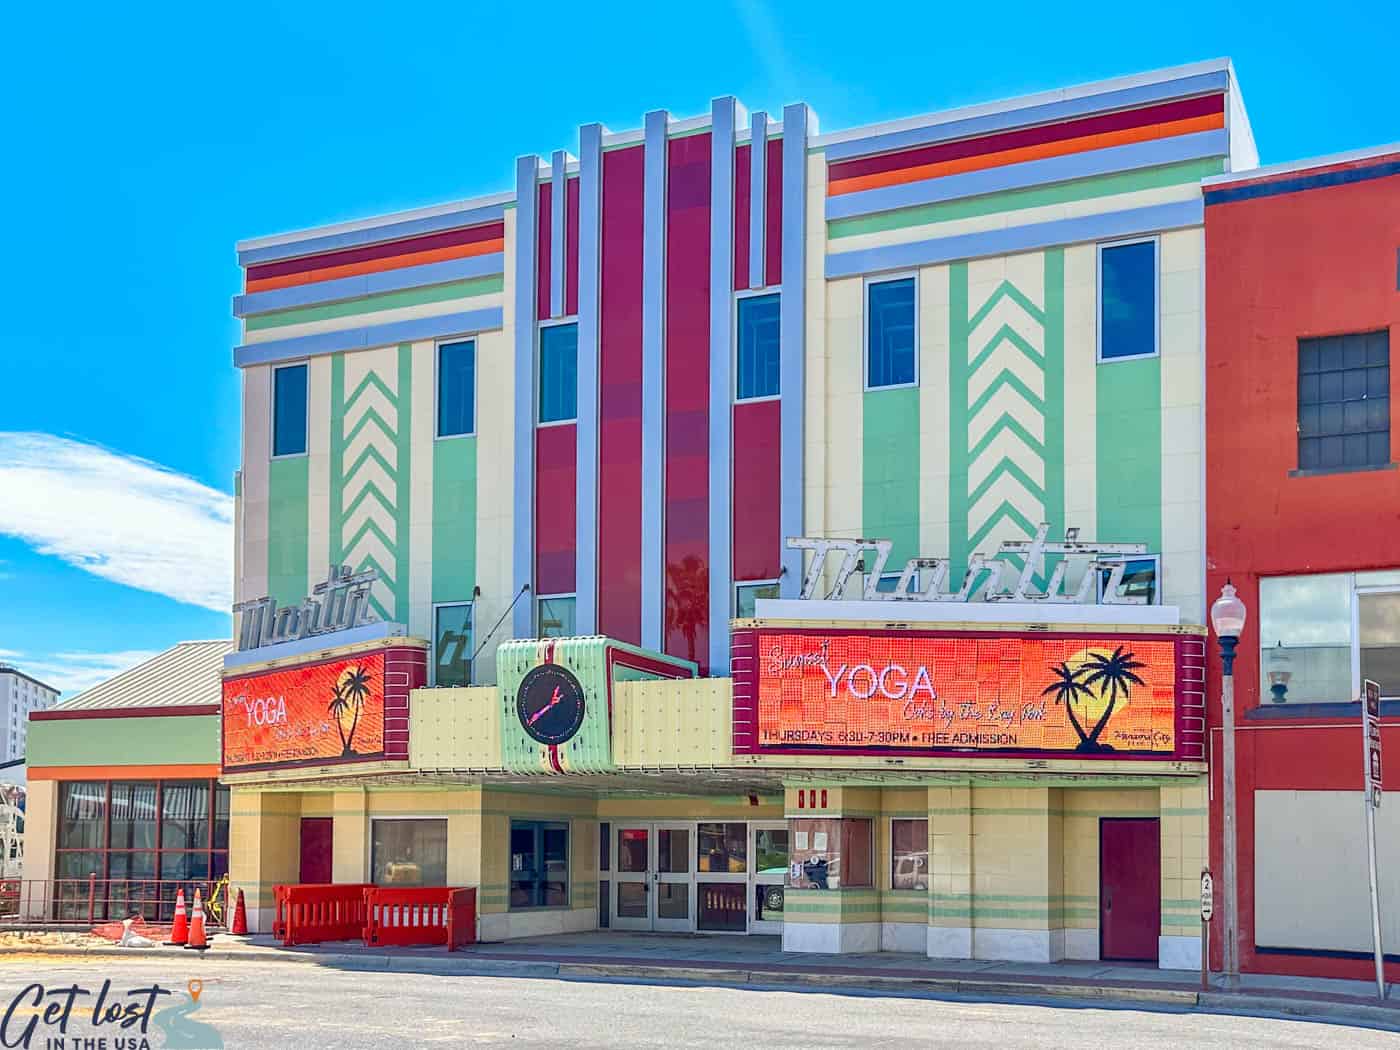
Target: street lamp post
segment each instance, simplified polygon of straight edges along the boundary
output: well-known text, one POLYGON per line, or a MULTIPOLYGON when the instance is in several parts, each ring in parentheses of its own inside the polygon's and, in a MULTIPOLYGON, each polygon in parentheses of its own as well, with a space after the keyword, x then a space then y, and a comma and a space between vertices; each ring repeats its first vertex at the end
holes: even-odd
POLYGON ((1211 619, 1220 645, 1222 664, 1222 713, 1223 735, 1222 778, 1223 806, 1224 897, 1225 936, 1223 941, 1226 988, 1239 990, 1239 910, 1238 903, 1235 762, 1235 726, 1233 669, 1237 644, 1246 620, 1246 607, 1228 580, 1211 608, 1211 619))

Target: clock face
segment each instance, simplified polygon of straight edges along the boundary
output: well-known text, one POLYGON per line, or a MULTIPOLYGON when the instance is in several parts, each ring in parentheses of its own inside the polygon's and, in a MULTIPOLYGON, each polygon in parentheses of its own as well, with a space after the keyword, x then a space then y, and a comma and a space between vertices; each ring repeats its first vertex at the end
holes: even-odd
POLYGON ((524 675, 518 688, 516 706, 521 725, 530 737, 543 744, 556 745, 565 743, 577 734, 582 725, 585 713, 585 697, 582 685, 569 670, 557 664, 543 664, 532 669, 524 675))

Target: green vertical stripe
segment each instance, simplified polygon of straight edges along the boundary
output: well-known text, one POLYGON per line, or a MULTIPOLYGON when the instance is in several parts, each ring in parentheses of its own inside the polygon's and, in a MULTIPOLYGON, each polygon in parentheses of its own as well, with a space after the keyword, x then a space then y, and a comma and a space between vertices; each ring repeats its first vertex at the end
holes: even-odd
MULTIPOLYGON (((1044 266, 1045 436, 1045 521, 1050 524, 1051 541, 1063 538, 1065 525, 1065 405, 1064 372, 1065 367, 1064 252, 1061 247, 1045 251, 1044 266)), ((1057 558, 1047 558, 1044 566, 1045 580, 1053 572, 1057 558)))
POLYGON ((1096 382, 1097 394, 1096 436, 1097 458, 1096 487, 1097 520, 1095 538, 1102 542, 1144 542, 1150 553, 1161 553, 1162 480, 1161 475, 1161 361, 1156 357, 1102 363, 1097 366, 1096 382))
POLYGON ((907 560, 919 556, 920 437, 919 390, 916 386, 886 390, 871 390, 864 393, 862 431, 862 530, 865 536, 892 540, 892 545, 886 572, 901 570, 907 560))
POLYGON ((298 605, 306 595, 308 587, 308 498, 309 456, 301 456, 272 460, 269 465, 268 590, 280 605, 298 605))
POLYGON ((412 344, 404 343, 398 347, 398 366, 395 438, 397 457, 395 480, 396 485, 395 508, 396 534, 394 538, 395 576, 395 619, 406 624, 409 616, 411 480, 412 358, 412 344))
POLYGON ((950 569, 947 586, 954 591, 960 587, 970 553, 968 535, 968 457, 968 397, 970 318, 969 309, 968 266, 967 262, 955 262, 949 266, 950 301, 950 339, 948 392, 949 414, 949 457, 950 471, 948 509, 950 529, 950 569))
POLYGON ((434 444, 433 468, 432 575, 432 602, 437 603, 471 600, 475 586, 477 455, 476 437, 438 439, 434 444))

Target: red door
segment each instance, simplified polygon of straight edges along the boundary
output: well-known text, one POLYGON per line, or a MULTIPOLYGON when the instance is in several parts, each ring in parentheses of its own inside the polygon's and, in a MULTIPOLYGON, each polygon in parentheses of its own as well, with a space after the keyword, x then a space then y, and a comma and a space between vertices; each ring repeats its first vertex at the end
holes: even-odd
POLYGON ((332 818, 302 818, 300 824, 300 854, 299 883, 332 883, 332 818))
POLYGON ((1102 818, 1100 824, 1100 958, 1106 960, 1157 961, 1160 924, 1160 827, 1157 818, 1102 818))

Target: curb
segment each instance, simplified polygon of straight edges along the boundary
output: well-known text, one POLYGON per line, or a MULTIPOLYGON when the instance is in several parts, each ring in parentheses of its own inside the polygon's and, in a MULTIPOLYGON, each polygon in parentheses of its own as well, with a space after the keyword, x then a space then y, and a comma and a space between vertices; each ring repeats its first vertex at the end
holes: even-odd
MULTIPOLYGON (((1266 1013, 1292 1018, 1346 1022, 1400 1030, 1400 1009, 1361 1002, 1125 985, 1068 984, 1036 980, 995 980, 964 977, 805 972, 696 965, 662 965, 505 959, 460 954, 408 955, 354 952, 310 954, 231 946, 199 951, 198 957, 208 960, 339 966, 354 970, 443 971, 465 976, 527 977, 556 977, 564 979, 627 979, 692 982, 724 985, 791 986, 807 989, 858 988, 931 992, 970 997, 1046 998, 1163 1005, 1236 1014, 1266 1013)), ((0 963, 6 956, 43 954, 60 958, 171 957, 175 948, 136 949, 113 946, 50 946, 0 947, 0 963)))

